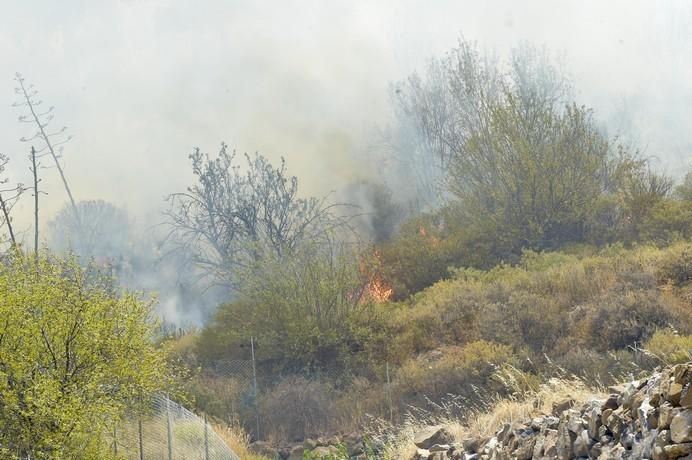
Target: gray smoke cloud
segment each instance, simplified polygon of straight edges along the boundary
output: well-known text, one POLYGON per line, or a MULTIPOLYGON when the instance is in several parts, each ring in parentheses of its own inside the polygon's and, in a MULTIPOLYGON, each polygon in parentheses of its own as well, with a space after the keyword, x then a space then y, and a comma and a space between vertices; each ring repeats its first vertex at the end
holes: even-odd
MULTIPOLYGON (((661 161, 656 165, 679 178, 690 164, 692 140, 688 114, 692 105, 692 4, 684 1, 655 2, 643 1, 442 1, 384 0, 371 2, 303 0, 247 1, 124 0, 107 2, 38 0, 4 3, 0 26, 0 152, 10 155, 9 177, 28 184, 27 145, 17 141, 32 130, 17 122, 12 77, 17 70, 38 87, 46 104, 56 106, 55 127, 67 125, 75 137, 65 148, 64 165, 77 200, 104 199, 124 209, 144 227, 158 223, 165 195, 185 188, 192 180, 187 155, 195 145, 213 153, 222 140, 241 151, 258 151, 274 159, 285 155, 291 173, 298 176, 304 193, 321 195, 375 175, 371 154, 373 126, 385 126, 391 116, 388 87, 454 46, 460 34, 501 58, 522 40, 543 46, 560 55, 573 80, 579 102, 592 107, 613 135, 619 134, 661 161)), ((41 199, 46 222, 67 200, 55 171, 45 170, 42 186, 48 194, 41 199)), ((26 199, 15 210, 19 227, 30 228, 31 203, 26 199)))
MULTIPOLYGON (((18 70, 37 86, 45 102, 56 106, 56 124, 67 124, 76 138, 65 149, 66 168, 79 199, 108 199, 140 216, 157 210, 164 195, 182 188, 191 180, 186 155, 195 144, 213 151, 222 139, 242 151, 260 151, 271 157, 286 156, 292 172, 301 178, 308 193, 321 193, 370 174, 365 161, 370 125, 386 123, 389 110, 387 85, 424 66, 429 56, 440 55, 453 46, 460 33, 501 56, 523 39, 561 53, 574 79, 580 101, 596 108, 599 117, 627 131, 649 154, 659 156, 674 173, 688 160, 691 137, 686 115, 692 99, 692 5, 686 2, 527 2, 319 1, 245 2, 213 0, 205 2, 147 0, 103 2, 74 1, 11 2, 5 5, 0 34, 0 83, 0 150, 13 158, 12 173, 28 183, 24 158, 28 147, 16 141, 29 129, 16 123, 12 76, 18 70)), ((65 201, 58 182, 48 172, 44 184, 49 194, 43 201, 53 211, 65 201)))

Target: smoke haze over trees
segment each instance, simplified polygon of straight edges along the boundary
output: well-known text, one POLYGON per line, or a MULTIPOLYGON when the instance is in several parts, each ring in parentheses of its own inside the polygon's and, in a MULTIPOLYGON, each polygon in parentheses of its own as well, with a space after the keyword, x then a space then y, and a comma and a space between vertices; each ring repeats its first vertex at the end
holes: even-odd
MULTIPOLYGON (((116 268, 122 279, 143 280, 145 285, 182 293, 165 302, 172 309, 196 309, 194 281, 203 274, 189 264, 192 252, 172 254, 160 243, 166 233, 159 225, 167 196, 184 191, 195 179, 186 157, 193 147, 212 152, 222 139, 239 152, 258 152, 274 166, 285 156, 289 174, 300 178, 299 200, 327 196, 356 205, 352 226, 378 242, 389 238, 407 217, 436 208, 452 196, 443 167, 469 175, 468 165, 452 159, 458 146, 474 140, 474 122, 502 123, 498 109, 481 120, 473 119, 483 103, 499 99, 507 110, 508 91, 521 106, 527 99, 547 102, 535 113, 562 112, 565 103, 576 101, 572 118, 583 118, 585 129, 602 134, 612 157, 616 142, 632 153, 639 149, 652 173, 666 172, 679 181, 686 171, 692 139, 682 117, 692 93, 689 83, 691 45, 685 34, 692 22, 692 8, 683 2, 669 2, 663 8, 646 2, 566 3, 558 10, 549 1, 520 6, 511 2, 441 2, 434 5, 385 1, 372 4, 286 2, 265 9, 259 4, 208 2, 201 6, 151 1, 92 4, 73 0, 71 9, 45 3, 41 16, 22 3, 8 6, 7 16, 17 19, 0 31, 0 49, 6 62, 8 88, 0 97, 8 108, 16 99, 11 82, 17 70, 40 89, 48 117, 56 116, 58 133, 67 124, 73 137, 60 160, 67 181, 54 169, 40 170, 41 241, 95 257, 122 251, 125 255, 116 268), (79 215, 74 209, 101 202, 119 213, 117 226, 98 217, 88 224, 110 227, 108 241, 73 241, 57 228, 74 228, 79 215), (64 209, 66 184, 74 198, 72 222, 64 209), (486 99, 462 96, 475 83, 486 99), (594 116, 580 112, 581 104, 594 110, 594 116)), ((0 152, 15 159, 27 153, 19 138, 31 138, 34 130, 15 121, 20 111, 0 111, 0 152)), ((13 208, 13 233, 25 243, 32 237, 33 207, 24 199, 13 208)), ((21 161, 9 161, 4 172, 11 184, 32 182, 21 161)), ((634 201, 645 194, 642 178, 632 178, 617 199, 634 201)), ((600 200, 594 211, 615 218, 613 205, 600 200)), ((481 209, 515 209, 499 198, 481 209)), ((632 235, 648 231, 645 227, 629 229, 632 235)), ((511 128, 511 113, 505 113, 504 123, 511 128)), ((530 239, 543 241, 551 236, 534 235, 530 239)))

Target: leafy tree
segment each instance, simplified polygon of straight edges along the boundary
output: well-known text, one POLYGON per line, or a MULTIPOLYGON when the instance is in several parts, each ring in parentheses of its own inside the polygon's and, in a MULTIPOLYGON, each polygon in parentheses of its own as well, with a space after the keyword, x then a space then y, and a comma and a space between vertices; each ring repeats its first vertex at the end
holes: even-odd
POLYGON ((198 182, 183 193, 177 193, 169 196, 170 206, 167 215, 170 232, 169 240, 175 247, 184 249, 191 254, 192 262, 203 269, 214 284, 237 286, 236 276, 239 269, 245 269, 266 256, 279 257, 294 250, 303 241, 321 241, 325 239, 327 231, 341 225, 332 213, 333 205, 326 205, 326 199, 302 198, 298 197, 298 179, 294 176, 288 176, 284 159, 277 168, 264 157, 258 154, 253 157, 245 155, 247 170, 243 172, 235 162, 236 155, 223 143, 217 158, 212 158, 197 149, 190 155, 193 172, 198 182))
POLYGON ((113 423, 138 401, 143 401, 166 382, 165 356, 153 341, 155 325, 151 315, 151 304, 128 292, 115 298, 92 273, 82 268, 74 260, 59 260, 42 253, 37 261, 16 251, 10 262, 0 265, 0 443, 5 458, 103 458, 109 455, 100 444, 104 434, 111 432, 113 423))
POLYGON ((414 75, 401 85, 400 105, 430 146, 431 161, 437 162, 444 171, 446 190, 455 198, 457 212, 476 245, 491 247, 490 257, 494 260, 513 260, 522 248, 551 249, 568 242, 588 240, 594 227, 600 227, 599 219, 611 220, 634 240, 638 237, 637 223, 642 221, 647 213, 670 190, 670 181, 664 176, 653 173, 645 161, 621 147, 615 149, 598 127, 590 110, 571 102, 572 88, 569 80, 545 51, 524 44, 514 49, 508 62, 503 65, 491 56, 480 53, 474 44, 463 41, 444 59, 432 61, 426 79, 414 75))
POLYGON ((63 207, 49 223, 49 243, 52 248, 65 251, 69 250, 82 257, 114 257, 122 255, 130 251, 125 251, 129 241, 129 220, 126 212, 112 204, 101 200, 78 201, 75 206, 70 205, 63 207), (78 214, 81 219, 76 219, 78 214))
POLYGON ((337 243, 326 245, 307 243, 297 248, 289 257, 269 256, 243 272, 240 292, 236 300, 219 308, 210 324, 203 330, 200 340, 200 351, 203 358, 210 359, 233 356, 240 352, 240 346, 254 336, 258 342, 257 359, 275 359, 286 367, 312 367, 348 359, 349 344, 353 337, 349 328, 349 319, 358 310, 366 282, 360 270, 357 254, 348 245, 337 243))

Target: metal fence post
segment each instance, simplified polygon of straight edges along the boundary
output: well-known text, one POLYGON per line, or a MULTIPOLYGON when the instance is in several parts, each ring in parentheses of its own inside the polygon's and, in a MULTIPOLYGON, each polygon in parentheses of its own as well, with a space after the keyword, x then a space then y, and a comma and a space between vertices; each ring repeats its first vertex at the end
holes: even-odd
POLYGON ((168 460, 172 460, 173 458, 172 432, 172 429, 170 415, 170 409, 169 407, 170 403, 170 399, 166 395, 166 409, 167 429, 167 433, 168 455, 168 460))
POLYGON ((387 392, 389 409, 390 421, 393 421, 393 409, 392 405, 391 384, 389 370, 389 365, 387 361, 386 363, 386 374, 387 392))
POLYGON ((116 456, 117 458, 118 453, 117 434, 117 427, 118 426, 114 425, 113 430, 113 444, 114 456, 116 456))
POLYGON ((143 438, 142 422, 140 417, 138 420, 138 430, 139 446, 140 460, 144 460, 143 438))
POLYGON ((205 453, 205 460, 209 460, 209 449, 208 432, 208 428, 207 415, 208 414, 204 413, 204 433, 205 453))
POLYGON ((260 439, 260 425, 259 408, 257 386, 257 379, 255 359, 254 348, 254 337, 251 337, 251 350, 253 370, 253 377, 254 395, 256 414, 256 427, 257 439, 260 439))

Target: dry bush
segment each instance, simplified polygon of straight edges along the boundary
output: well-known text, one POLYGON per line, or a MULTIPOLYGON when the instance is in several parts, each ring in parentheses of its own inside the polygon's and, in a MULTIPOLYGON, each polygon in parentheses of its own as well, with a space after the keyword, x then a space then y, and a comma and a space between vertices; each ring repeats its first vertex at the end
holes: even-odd
POLYGON ((557 374, 565 376, 570 379, 577 379, 589 382, 600 387, 608 386, 626 379, 630 376, 638 375, 651 367, 650 363, 636 363, 632 352, 621 350, 604 353, 600 353, 590 349, 572 346, 569 350, 556 357, 552 363, 556 366, 557 374))
POLYGON ((692 335, 680 335, 671 331, 658 330, 644 346, 645 350, 655 356, 659 360, 667 365, 682 363, 692 360, 692 335))
POLYGON ((493 378, 496 372, 503 364, 515 363, 516 359, 510 347, 485 341, 476 341, 461 347, 446 347, 431 356, 424 356, 408 361, 398 371, 392 385, 393 400, 397 403, 399 413, 410 407, 423 407, 442 404, 447 397, 453 395, 463 401, 464 406, 471 405, 480 400, 487 394, 503 393, 507 390, 503 382, 493 378), (481 388, 481 394, 477 391, 481 388))
POLYGON ((663 251, 658 261, 656 275, 660 283, 671 283, 676 286, 680 286, 692 280, 692 243, 678 243, 663 251))
POLYGON ((193 398, 197 408, 231 425, 236 424, 246 419, 255 413, 253 387, 247 380, 206 374, 200 374, 193 377, 187 384, 187 391, 193 398))
POLYGON ((682 325, 689 324, 690 314, 681 315, 667 308, 661 300, 660 294, 655 291, 643 291, 613 292, 598 300, 593 304, 581 307, 571 316, 571 326, 577 339, 576 344, 597 350, 604 351, 621 349, 641 343, 649 339, 657 329, 667 327, 671 325, 682 325))
POLYGON ((336 393, 333 387, 327 383, 310 380, 300 377, 289 377, 277 385, 267 394, 261 396, 259 409, 262 422, 263 437, 276 442, 301 440, 312 437, 328 434, 336 428, 334 423, 337 417, 335 405, 336 393))

